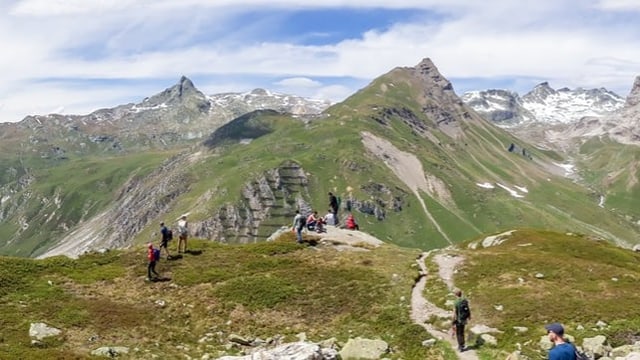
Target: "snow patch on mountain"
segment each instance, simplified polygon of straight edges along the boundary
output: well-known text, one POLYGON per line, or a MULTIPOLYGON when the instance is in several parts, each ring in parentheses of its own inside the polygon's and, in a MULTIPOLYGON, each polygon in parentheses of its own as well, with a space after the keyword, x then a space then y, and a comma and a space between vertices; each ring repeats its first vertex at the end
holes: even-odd
POLYGON ((486 118, 503 127, 507 127, 533 123, 565 124, 574 123, 585 117, 603 117, 618 111, 624 106, 625 100, 618 95, 604 88, 594 89, 588 89, 578 88, 573 90, 566 88, 555 90, 545 82, 538 85, 524 96, 520 97, 517 93, 505 90, 494 89, 482 91, 473 91, 465 93, 461 98, 465 103, 486 118))
POLYGON ((296 115, 308 115, 319 114, 331 105, 331 101, 319 99, 304 98, 299 96, 277 93, 264 89, 255 89, 249 92, 233 92, 208 95, 207 98, 212 105, 211 112, 216 108, 227 108, 235 106, 247 106, 257 110, 270 109, 282 112, 290 113, 296 115))

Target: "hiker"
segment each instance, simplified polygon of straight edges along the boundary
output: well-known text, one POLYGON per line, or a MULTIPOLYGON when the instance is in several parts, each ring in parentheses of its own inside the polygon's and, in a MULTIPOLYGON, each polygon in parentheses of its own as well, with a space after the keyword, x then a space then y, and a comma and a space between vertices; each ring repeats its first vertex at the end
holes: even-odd
POLYGON ((335 222, 336 225, 338 222, 338 210, 339 206, 338 201, 335 195, 331 192, 328 193, 329 199, 329 206, 334 216, 335 222))
POLYGON ((160 225, 161 229, 160 231, 161 235, 160 248, 161 251, 163 247, 164 248, 167 255, 167 259, 168 261, 171 257, 171 256, 168 249, 168 243, 171 239, 172 241, 172 235, 173 237, 172 231, 165 226, 164 222, 161 222, 160 225))
POLYGON ((147 258, 149 262, 148 263, 148 273, 147 280, 149 281, 153 280, 152 275, 153 273, 157 279, 159 276, 155 269, 156 264, 159 259, 160 255, 160 250, 154 248, 152 243, 149 243, 148 246, 147 258))
POLYGON ((305 218, 302 214, 301 215, 299 210, 296 210, 296 214, 293 221, 293 229, 296 233, 296 238, 297 243, 301 244, 303 242, 302 235, 302 231, 305 225, 305 218))
POLYGON ((316 229, 318 222, 318 215, 317 211, 313 211, 313 213, 308 216, 306 220, 306 226, 308 230, 312 231, 316 230, 316 229))
POLYGON ((575 349, 573 345, 568 342, 566 342, 563 336, 564 334, 564 329, 562 325, 558 323, 553 323, 545 326, 548 336, 549 340, 554 343, 554 346, 549 352, 548 360, 576 360, 575 349))
POLYGON ((471 312, 470 312, 468 300, 462 296, 462 291, 459 289, 455 289, 454 293, 457 298, 454 304, 453 318, 452 325, 455 329, 456 336, 458 345, 458 349, 461 353, 466 350, 465 343, 465 327, 467 323, 471 318, 471 312))
POLYGON ((187 219, 186 215, 182 215, 177 223, 178 227, 179 239, 177 249, 178 254, 182 252, 186 253, 187 251, 188 224, 186 219, 187 219), (184 242, 184 249, 185 250, 181 251, 182 245, 184 242))
POLYGON ((327 214, 325 215, 323 219, 325 224, 335 226, 336 224, 336 219, 332 209, 329 209, 327 214))
POLYGON ((349 213, 349 214, 347 217, 345 224, 347 229, 352 230, 359 230, 359 226, 355 220, 353 214, 349 213))

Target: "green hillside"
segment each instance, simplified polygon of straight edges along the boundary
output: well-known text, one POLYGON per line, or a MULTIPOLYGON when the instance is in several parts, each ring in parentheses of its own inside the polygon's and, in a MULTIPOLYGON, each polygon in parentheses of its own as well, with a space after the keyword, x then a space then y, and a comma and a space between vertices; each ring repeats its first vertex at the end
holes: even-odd
MULTIPOLYGON (((505 242, 484 249, 480 243, 481 239, 461 244, 462 249, 448 252, 466 258, 454 277, 455 284, 465 291, 474 309, 472 324, 483 324, 499 329, 501 333, 493 334, 498 340, 498 347, 494 349, 485 347, 482 351, 487 359, 501 359, 517 349, 517 344, 523 344, 522 353, 532 359, 545 358, 547 354, 538 347, 538 340, 545 335, 544 325, 553 322, 559 322, 565 325, 566 333, 573 337, 578 345, 582 345, 582 339, 604 334, 613 348, 632 343, 640 337, 640 312, 635 304, 640 300, 640 294, 635 290, 640 283, 640 253, 622 249, 584 235, 528 230, 518 230, 502 238, 505 242), (513 327, 527 327, 529 331, 519 332, 513 327), (606 322, 606 327, 595 326, 598 321, 606 322), (476 243, 477 249, 469 249, 467 245, 476 243)), ((425 296, 438 305, 444 306, 445 300, 451 298, 441 281, 432 274, 426 286, 425 296)), ((437 273, 438 265, 430 264, 431 273, 437 273)))
MULTIPOLYGON (((146 250, 144 246, 85 255, 76 260, 60 257, 38 260, 6 257, 0 258, 0 309, 3 328, 0 344, 0 358, 85 359, 95 349, 105 346, 129 347, 129 354, 118 358, 131 359, 215 357, 238 353, 243 346, 228 346, 232 333, 248 339, 272 339, 280 337, 282 343, 297 341, 296 335, 305 332, 308 341, 317 342, 333 338, 340 347, 350 338, 361 337, 386 340, 392 350, 388 359, 432 359, 449 360, 457 358, 447 343, 438 340, 432 348, 421 344, 432 336, 409 318, 412 287, 419 275, 415 260, 420 251, 385 244, 377 248, 362 244, 361 251, 339 251, 331 246, 310 247, 295 244, 292 233, 287 233, 277 241, 237 245, 198 240, 190 240, 191 252, 174 261, 161 260, 157 267, 160 274, 170 281, 146 282, 146 250), (30 323, 42 322, 62 330, 61 334, 32 345, 28 332, 30 323)), ((455 285, 463 289, 471 302, 473 314, 472 324, 484 324, 499 330, 497 347, 486 345, 476 346, 474 336, 469 341, 481 359, 503 359, 520 346, 524 355, 531 359, 543 358, 547 354, 537 346, 545 323, 561 321, 580 345, 584 337, 606 335, 612 347, 631 343, 640 336, 640 315, 637 310, 640 254, 586 236, 529 230, 517 230, 500 245, 484 248, 479 243, 484 237, 433 253, 427 258, 428 275, 425 297, 445 310, 451 295, 438 276, 438 267, 432 258, 436 254, 449 254, 464 258, 454 278, 455 285), (610 324, 605 328, 595 327, 597 320, 610 324), (517 332, 513 326, 528 327, 526 332, 517 332)), ((435 327, 449 326, 433 318, 435 327)))
MULTIPOLYGON (((88 243, 96 247, 121 247, 156 239, 159 221, 171 222, 186 211, 195 236, 230 243, 260 242, 292 220, 295 210, 327 212, 328 191, 336 193, 342 200, 342 217, 346 216, 348 203, 362 228, 381 239, 398 245, 424 249, 440 248, 485 234, 515 227, 527 227, 591 234, 623 245, 637 243, 639 228, 633 220, 597 206, 599 199, 593 190, 548 171, 562 158, 558 153, 538 150, 487 122, 463 104, 428 58, 416 67, 393 69, 344 101, 315 117, 299 118, 271 111, 255 111, 214 129, 206 140, 195 147, 192 142, 176 143, 166 149, 111 152, 104 150, 43 157, 38 154, 6 154, 0 157, 0 236, 0 254, 37 257, 66 243, 79 254, 88 243)), ((607 203, 622 208, 632 208, 636 187, 621 187, 607 195, 607 203)), ((593 175, 594 180, 603 176, 601 172, 593 175)))
POLYGON ((640 217, 640 205, 636 199, 640 199, 640 186, 639 182, 640 174, 640 147, 633 145, 627 145, 601 138, 591 138, 580 147, 580 168, 583 169, 582 174, 583 179, 589 184, 600 194, 605 196, 604 205, 624 218, 628 215, 637 222, 640 217))

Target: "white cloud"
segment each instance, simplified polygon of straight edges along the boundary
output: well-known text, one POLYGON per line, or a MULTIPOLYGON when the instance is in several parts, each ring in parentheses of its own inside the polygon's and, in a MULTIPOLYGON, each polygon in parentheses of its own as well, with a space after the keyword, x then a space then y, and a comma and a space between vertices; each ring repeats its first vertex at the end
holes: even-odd
POLYGON ((600 8, 606 10, 623 11, 627 10, 640 11, 640 3, 636 0, 599 0, 597 6, 600 8))
POLYGON ((319 82, 306 77, 294 77, 292 78, 286 78, 274 83, 276 85, 284 87, 305 88, 315 88, 319 87, 323 84, 319 82))
MULTIPOLYGON (((2 79, 0 121, 17 120, 30 113, 45 113, 60 106, 73 113, 84 113, 101 106, 114 106, 124 99, 140 99, 163 89, 137 84, 139 80, 186 76, 244 75, 242 83, 195 84, 206 92, 240 91, 270 85, 262 79, 284 79, 274 84, 284 90, 297 90, 301 95, 340 100, 357 90, 353 83, 365 83, 397 66, 411 66, 429 56, 447 78, 513 78, 515 83, 526 83, 527 79, 547 80, 558 86, 607 87, 620 92, 627 91, 640 69, 640 29, 632 22, 606 23, 606 19, 624 10, 638 9, 637 1, 613 0, 578 2, 567 0, 544 0, 526 3, 503 0, 472 2, 465 0, 327 0, 320 2, 293 0, 124 0, 21 0, 0 3, 0 41, 3 45, 3 55, 0 59, 0 75, 2 79), (436 11, 439 15, 417 13, 409 20, 329 44, 321 45, 303 45, 284 42, 257 42, 254 36, 270 30, 277 17, 260 19, 248 24, 236 24, 233 20, 238 14, 268 7, 290 10, 304 8, 409 8, 436 11), (50 79, 129 79, 127 85, 103 87, 96 85, 81 89, 67 87, 66 82, 50 83, 50 79), (591 21, 584 21, 585 14, 591 14, 591 21)), ((318 32, 294 35, 313 38, 318 32)))

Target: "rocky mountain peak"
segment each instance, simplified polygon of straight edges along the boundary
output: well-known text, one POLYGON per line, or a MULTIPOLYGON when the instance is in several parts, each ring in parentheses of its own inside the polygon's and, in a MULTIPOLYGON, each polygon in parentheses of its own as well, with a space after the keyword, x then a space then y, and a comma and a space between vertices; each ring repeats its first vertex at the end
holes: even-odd
POLYGON ((268 90, 260 88, 255 88, 257 89, 253 89, 250 93, 254 95, 265 96, 270 96, 271 94, 268 90))
POLYGON ((206 96, 196 88, 191 80, 185 76, 182 76, 178 82, 178 83, 169 88, 166 89, 160 93, 144 100, 142 104, 146 106, 177 105, 185 102, 189 98, 194 98, 205 101, 206 96))
POLYGON ((625 106, 625 107, 629 108, 630 107, 634 107, 639 104, 640 104, 640 76, 636 76, 634 83, 630 92, 626 99, 625 106))
POLYGON ((557 94, 557 91, 550 87, 549 83, 545 81, 537 85, 528 93, 523 96, 523 99, 527 101, 543 102, 549 96, 557 94))
POLYGON ((424 58, 414 69, 421 78, 425 80, 429 83, 433 83, 439 87, 443 90, 453 92, 453 87, 451 83, 441 74, 435 65, 430 58, 424 58))

